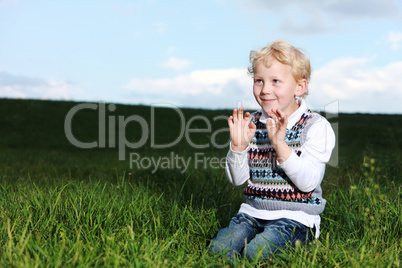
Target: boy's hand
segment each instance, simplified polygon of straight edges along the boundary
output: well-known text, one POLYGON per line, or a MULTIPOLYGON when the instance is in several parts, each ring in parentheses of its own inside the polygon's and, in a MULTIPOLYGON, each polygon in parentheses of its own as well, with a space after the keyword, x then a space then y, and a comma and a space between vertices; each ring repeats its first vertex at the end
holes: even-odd
POLYGON ((290 155, 291 151, 290 147, 286 144, 285 140, 287 124, 288 124, 288 119, 286 115, 279 109, 271 109, 271 112, 268 113, 268 115, 272 120, 268 120, 266 125, 268 133, 268 137, 274 147, 277 154, 277 159, 279 163, 284 162, 290 155), (271 122, 274 121, 275 123, 271 122))
POLYGON ((250 121, 250 113, 246 112, 245 116, 243 118, 243 107, 240 107, 238 113, 236 108, 233 111, 233 115, 230 116, 228 120, 229 130, 230 128, 230 134, 232 142, 232 150, 238 152, 242 152, 248 147, 249 143, 252 139, 255 134, 256 129, 256 125, 250 121))

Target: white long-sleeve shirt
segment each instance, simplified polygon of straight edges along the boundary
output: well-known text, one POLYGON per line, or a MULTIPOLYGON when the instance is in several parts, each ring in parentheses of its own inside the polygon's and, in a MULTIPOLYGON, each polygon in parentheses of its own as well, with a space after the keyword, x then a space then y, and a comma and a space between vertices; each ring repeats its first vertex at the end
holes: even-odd
MULTIPOLYGON (((300 157, 292 150, 291 155, 281 164, 277 163, 278 167, 284 170, 284 171, 289 178, 299 190, 306 192, 312 191, 320 185, 324 176, 326 163, 329 161, 333 149, 335 145, 335 135, 329 122, 324 117, 311 125, 306 137, 302 137, 304 140, 301 149, 302 153, 300 157)), ((316 236, 318 239, 320 226, 320 215, 310 215, 302 211, 277 210, 273 211, 263 210, 257 209, 243 202, 240 208, 239 212, 247 214, 255 218, 267 220, 273 220, 281 218, 288 218, 299 222, 311 228, 316 227, 316 236)), ((247 154, 249 147, 242 152, 235 152, 230 148, 227 156, 226 167, 226 173, 227 177, 232 184, 237 186, 241 185, 249 179, 249 170, 247 154)), ((307 111, 307 106, 304 100, 299 100, 300 107, 288 118, 288 123, 287 128, 291 129, 294 124, 299 120, 303 113, 307 111)), ((263 110, 260 120, 264 124, 268 118, 267 114, 263 110)))

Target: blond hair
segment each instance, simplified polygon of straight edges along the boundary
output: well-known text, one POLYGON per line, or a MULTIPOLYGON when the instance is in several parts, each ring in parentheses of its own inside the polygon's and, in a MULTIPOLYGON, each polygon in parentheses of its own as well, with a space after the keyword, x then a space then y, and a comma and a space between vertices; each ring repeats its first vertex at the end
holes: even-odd
MULTIPOLYGON (((296 48, 286 41, 280 40, 274 40, 265 47, 257 51, 252 50, 250 53, 250 61, 251 65, 247 68, 250 75, 254 76, 255 70, 258 63, 263 62, 265 66, 269 67, 269 60, 271 57, 275 59, 281 63, 289 65, 292 67, 292 75, 297 82, 303 79, 306 79, 307 83, 310 81, 311 69, 309 57, 296 48)), ((305 98, 308 94, 308 89, 307 87, 305 93, 300 97, 305 98)))

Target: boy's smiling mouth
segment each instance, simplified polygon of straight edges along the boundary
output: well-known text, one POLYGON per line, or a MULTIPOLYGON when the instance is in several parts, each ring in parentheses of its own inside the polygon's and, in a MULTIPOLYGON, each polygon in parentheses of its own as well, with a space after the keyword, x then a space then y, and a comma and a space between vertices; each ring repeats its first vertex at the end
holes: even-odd
POLYGON ((260 99, 264 102, 269 102, 267 103, 275 101, 277 99, 260 99))

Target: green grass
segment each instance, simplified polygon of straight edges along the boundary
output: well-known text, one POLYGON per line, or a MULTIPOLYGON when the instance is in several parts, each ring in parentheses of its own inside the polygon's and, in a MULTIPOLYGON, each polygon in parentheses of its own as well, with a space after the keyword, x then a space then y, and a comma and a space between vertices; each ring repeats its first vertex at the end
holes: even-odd
MULTIPOLYGON (((328 204, 322 216, 321 237, 307 248, 298 248, 267 261, 237 259, 233 262, 225 258, 220 259, 208 252, 208 244, 220 229, 228 223, 243 201, 240 187, 234 187, 227 182, 222 168, 195 168, 193 163, 184 173, 176 169, 160 169, 153 173, 146 169, 130 169, 128 160, 119 162, 116 149, 101 149, 81 150, 70 145, 64 134, 63 124, 65 115, 75 103, 25 100, 0 100, 0 183, 0 266, 29 267, 115 266, 152 267, 214 267, 229 266, 252 267, 256 265, 283 267, 400 267, 402 254, 401 153, 401 138, 400 115, 353 115, 341 114, 336 120, 339 125, 339 167, 327 167, 326 176, 322 185, 328 204)), ((194 150, 183 140, 173 148, 153 150, 148 142, 143 148, 132 150, 144 156, 168 155, 172 151, 179 155, 193 157, 196 152, 220 158, 225 156, 227 148, 194 150)), ((90 141, 97 138, 97 113, 89 110, 74 120, 80 139, 90 141)), ((155 112, 160 120, 157 142, 167 142, 177 135, 168 119, 175 116, 174 111, 161 109, 155 112)), ((117 106, 115 115, 139 114, 149 120, 149 106, 117 106)), ((226 115, 229 111, 216 111, 183 109, 187 120, 195 115, 204 114, 212 119, 217 115, 226 115)), ((210 141, 208 134, 192 134, 193 140, 201 144, 210 141)), ((226 125, 222 119, 214 123, 211 129, 220 129, 226 125)), ((131 126, 126 135, 135 139, 137 134, 131 126)), ((198 121, 200 129, 205 126, 198 121)))
POLYGON ((46 266, 73 265, 82 265, 111 266, 121 264, 157 266, 170 263, 187 264, 198 262, 199 255, 207 255, 203 250, 209 240, 205 237, 216 229, 217 222, 213 210, 196 206, 190 201, 182 203, 166 199, 164 195, 150 190, 146 185, 134 186, 130 183, 112 184, 106 182, 68 181, 57 183, 52 182, 53 186, 49 187, 38 186, 34 183, 20 183, 12 187, 2 187, 2 195, 5 200, 14 204, 9 210, 2 209, 3 230, 2 239, 5 243, 2 254, 2 263, 16 266, 41 264, 46 266))

